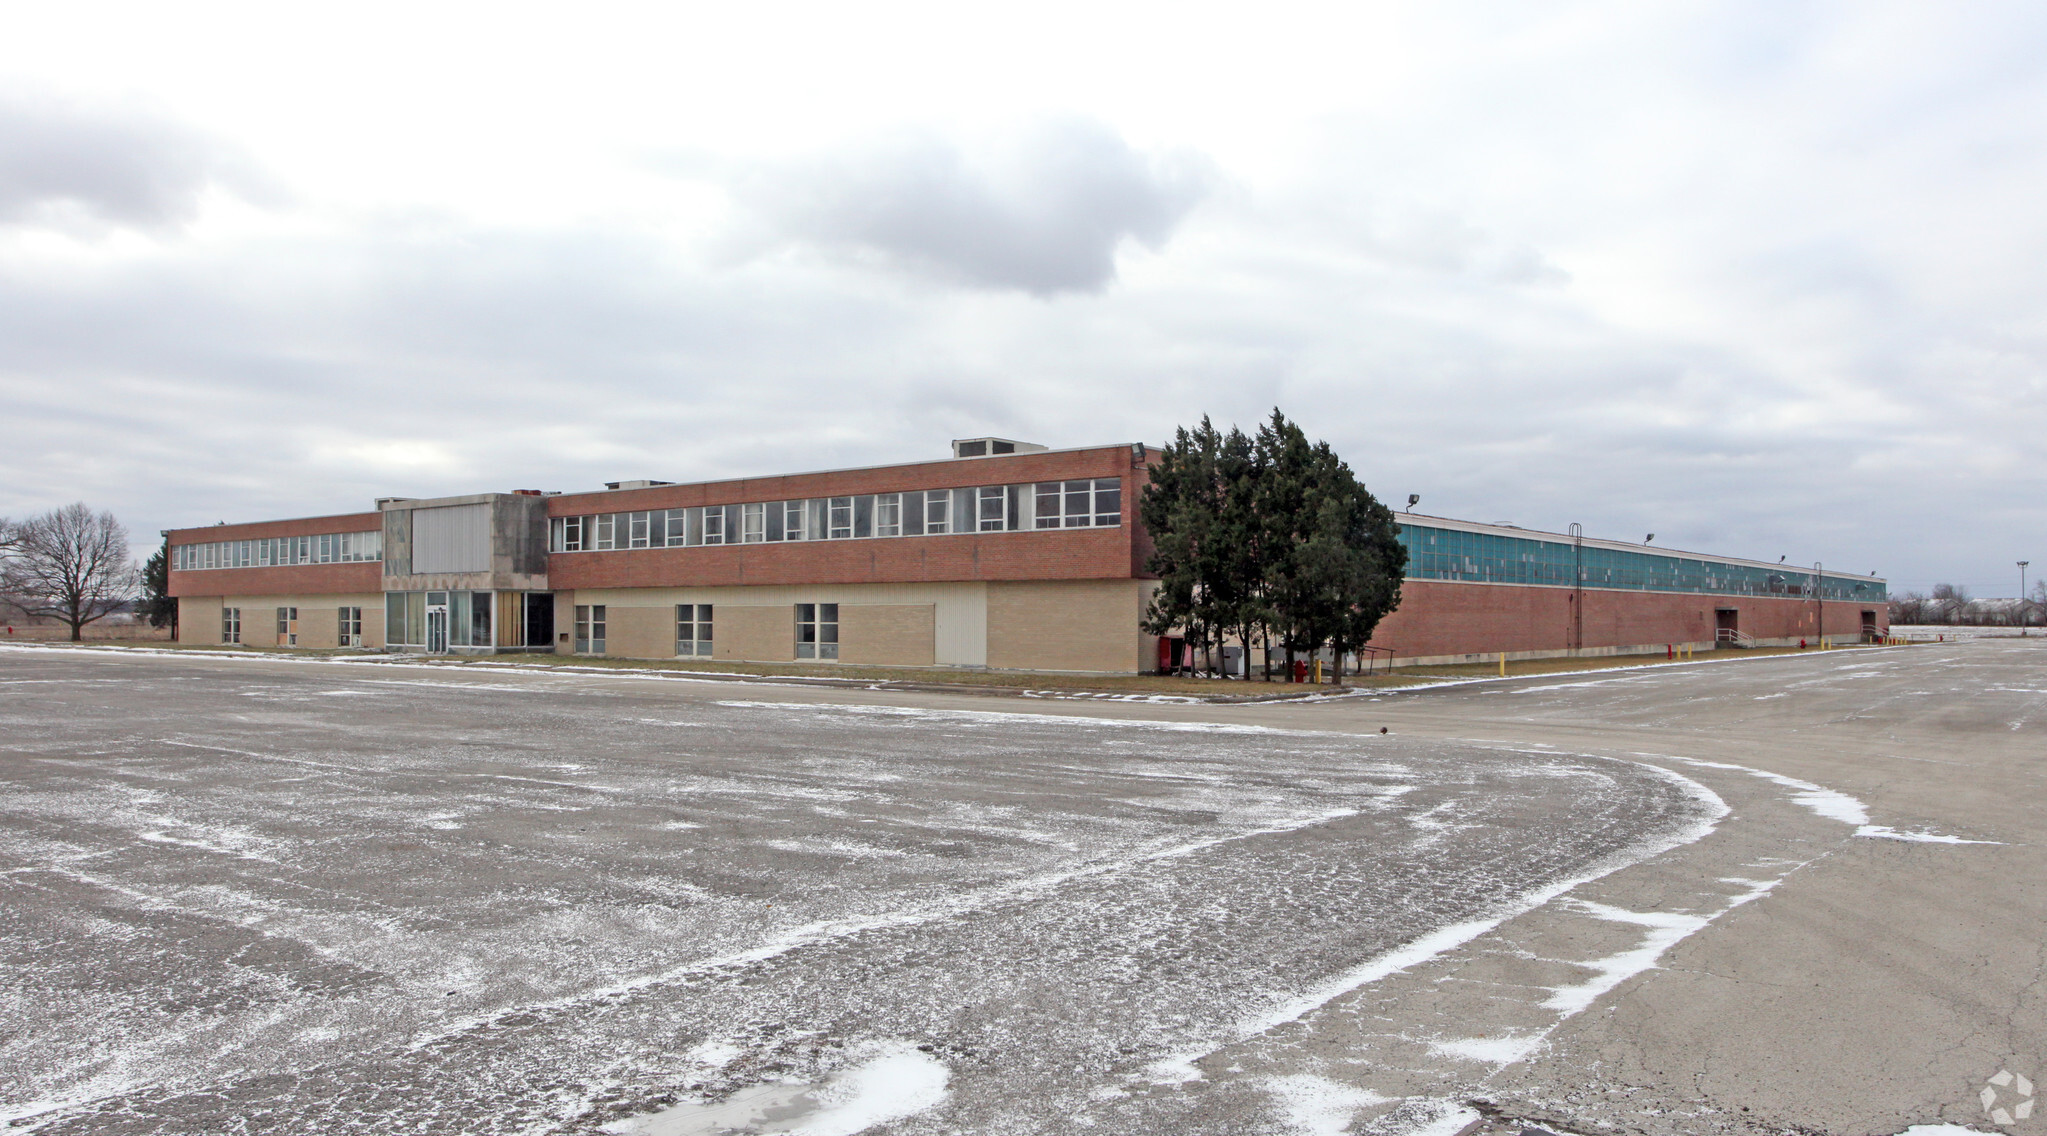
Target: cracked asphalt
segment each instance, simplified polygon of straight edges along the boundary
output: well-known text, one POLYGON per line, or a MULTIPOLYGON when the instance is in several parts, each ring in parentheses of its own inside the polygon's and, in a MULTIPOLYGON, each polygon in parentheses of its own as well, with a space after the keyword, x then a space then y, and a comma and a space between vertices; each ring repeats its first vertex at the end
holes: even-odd
POLYGON ((1301 704, 1175 706, 1023 701, 962 694, 811 690, 634 677, 45 649, 0 650, 0 1069, 0 1117, 45 1132, 582 1132, 772 1083, 816 1083, 884 1044, 915 1045, 947 1070, 944 1101, 883 1123, 875 1132, 1346 1132, 1484 1131, 1889 1133, 1938 1120, 1990 1129, 1976 1094, 1996 1070, 2047 1073, 2039 805, 2047 656, 2031 643, 1989 641, 1486 683, 1301 704))

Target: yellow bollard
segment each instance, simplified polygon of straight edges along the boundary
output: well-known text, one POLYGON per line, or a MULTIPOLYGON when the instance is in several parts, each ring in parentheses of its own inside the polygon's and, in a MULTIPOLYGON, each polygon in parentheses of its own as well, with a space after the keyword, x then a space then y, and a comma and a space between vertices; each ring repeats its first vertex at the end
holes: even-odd
POLYGON ((1507 672, 1506 667, 1506 660, 1505 651, 1499 653, 1499 675, 1504 678, 1507 672))

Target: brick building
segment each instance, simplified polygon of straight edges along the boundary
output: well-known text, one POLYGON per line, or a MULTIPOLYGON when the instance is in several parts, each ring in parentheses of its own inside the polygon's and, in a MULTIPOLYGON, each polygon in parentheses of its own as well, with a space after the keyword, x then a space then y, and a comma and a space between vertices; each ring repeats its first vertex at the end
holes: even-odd
MULTIPOLYGON (((171 531, 172 583, 184 642, 468 653, 536 650, 585 655, 1133 673, 1159 666, 1159 643, 1138 627, 1152 585, 1142 568, 1150 550, 1135 509, 1157 451, 1138 444, 1053 451, 1000 438, 956 441, 951 460, 704 483, 621 482, 584 494, 502 493, 431 499, 381 498, 375 512, 171 531)), ((1373 653, 1410 661, 1634 651, 1878 632, 1885 618, 1883 581, 1400 513, 1412 559, 1402 607, 1383 623, 1373 653)))

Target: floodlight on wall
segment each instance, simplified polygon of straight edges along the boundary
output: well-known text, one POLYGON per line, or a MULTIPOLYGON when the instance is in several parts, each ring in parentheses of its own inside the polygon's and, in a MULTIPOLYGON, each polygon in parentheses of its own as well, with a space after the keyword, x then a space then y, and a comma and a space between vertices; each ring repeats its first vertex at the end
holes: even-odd
POLYGON ((1646 535, 1644 541, 1645 545, 1651 543, 1655 538, 1656 534, 1652 532, 1646 535))
POLYGON ((1420 494, 1411 493, 1408 498, 1407 506, 1410 511, 1416 506, 1421 498, 1420 494))

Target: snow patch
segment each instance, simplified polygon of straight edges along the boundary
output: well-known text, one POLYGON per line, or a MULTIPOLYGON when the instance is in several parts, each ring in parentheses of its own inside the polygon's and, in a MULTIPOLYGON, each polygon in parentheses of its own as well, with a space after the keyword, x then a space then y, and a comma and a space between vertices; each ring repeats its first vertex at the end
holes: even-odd
POLYGON ((1890 827, 1871 824, 1866 805, 1852 796, 1809 782, 1758 769, 1733 764, 1670 756, 1668 760, 1674 760, 1695 766, 1742 772, 1794 790, 1792 800, 1820 817, 1856 826, 1855 836, 1925 843, 2002 845, 2000 841, 1974 840, 1920 831, 1901 831, 1890 827))
POLYGON ((1675 848, 1695 843, 1714 831, 1731 810, 1720 797, 1703 784, 1661 767, 1644 764, 1643 768, 1678 783, 1684 791, 1707 807, 1707 816, 1665 838, 1611 857, 1583 874, 1526 893, 1502 905, 1494 914, 1442 927, 1322 983, 1255 1016, 1240 1021, 1230 1032, 1205 1049, 1168 1056, 1149 1065, 1144 1074, 1155 1084, 1176 1084, 1199 1080, 1203 1077, 1196 1063, 1225 1046, 1255 1037, 1304 1018, 1340 997, 1421 964, 1463 946, 1515 918, 1539 908, 1585 884, 1675 848))
POLYGON ((1430 1043, 1430 1050, 1436 1055, 1494 1064, 1503 1066, 1517 1063, 1527 1057, 1543 1040, 1542 1034, 1530 1037, 1516 1037, 1439 1040, 1430 1043))
POLYGON ((1999 841, 1969 839, 1921 831, 1901 831, 1888 826, 1862 825, 1855 832, 1855 836, 1921 843, 2003 845, 1999 841))
POLYGON ((723 1133, 744 1132, 778 1136, 849 1136, 935 1108, 946 1098, 951 1072, 944 1063, 905 1042, 876 1046, 867 1060, 816 1085, 775 1084, 756 1086, 717 1103, 683 1103, 655 1113, 606 1125, 603 1130, 621 1136, 715 1136, 723 1133))
POLYGON ((1386 1102, 1390 1099, 1374 1092, 1312 1075, 1296 1075, 1269 1079, 1264 1086, 1279 1098, 1290 1130, 1303 1136, 1342 1136, 1358 1109, 1386 1102))
POLYGON ((721 1068, 743 1053, 743 1049, 739 1046, 725 1042, 713 1041, 706 1041, 694 1047, 687 1052, 686 1056, 693 1060, 714 1068, 721 1068))

